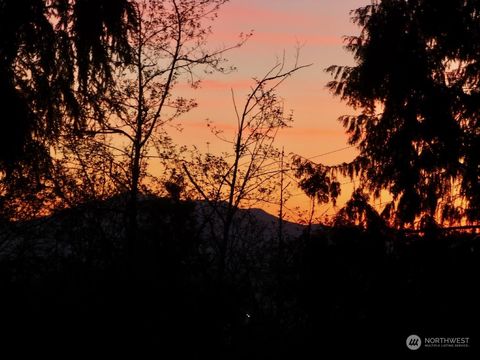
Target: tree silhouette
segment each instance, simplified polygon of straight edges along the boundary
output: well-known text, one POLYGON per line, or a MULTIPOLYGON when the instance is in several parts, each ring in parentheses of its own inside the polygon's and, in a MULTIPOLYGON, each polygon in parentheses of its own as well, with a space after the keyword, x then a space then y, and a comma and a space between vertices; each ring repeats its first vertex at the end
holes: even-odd
POLYGON ((129 61, 131 53, 127 35, 129 27, 136 23, 136 15, 129 0, 66 0, 52 1, 34 0, 12 1, 1 0, 0 5, 0 106, 2 110, 0 140, 0 172, 13 183, 21 177, 27 177, 32 185, 39 179, 39 174, 47 172, 49 164, 48 147, 56 142, 65 125, 72 130, 80 130, 83 125, 83 106, 87 104, 94 105, 97 98, 110 84, 114 60, 129 61))
POLYGON ((248 36, 240 37, 239 41, 228 48, 224 47, 213 49, 208 48, 207 40, 211 32, 206 23, 215 19, 218 10, 225 0, 173 0, 169 1, 149 0, 136 0, 132 5, 138 19, 136 25, 129 29, 129 46, 132 50, 132 58, 127 61, 117 61, 109 87, 95 105, 87 109, 88 115, 82 134, 90 138, 92 145, 102 143, 107 151, 106 161, 113 159, 112 166, 111 179, 122 193, 127 194, 126 215, 126 235, 131 253, 137 248, 138 212, 138 196, 152 190, 144 180, 148 178, 158 182, 148 171, 152 156, 155 160, 157 167, 163 170, 175 159, 175 146, 171 141, 165 126, 175 124, 175 120, 196 106, 195 100, 176 95, 175 88, 181 81, 196 88, 202 80, 196 72, 229 72, 231 67, 224 67, 223 54, 230 49, 241 46, 248 36))
POLYGON ((397 216, 401 223, 411 223, 422 214, 445 219, 464 217, 477 222, 480 216, 480 138, 478 117, 480 88, 480 64, 478 60, 480 32, 479 17, 480 5, 475 1, 454 1, 442 2, 426 0, 388 0, 376 2, 353 11, 353 21, 362 28, 360 35, 347 38, 347 50, 354 54, 355 66, 333 66, 327 69, 335 78, 327 86, 360 113, 356 115, 340 117, 349 137, 350 144, 359 146, 360 154, 353 162, 340 167, 343 172, 350 175, 359 174, 366 189, 378 196, 383 189, 388 190, 394 197, 397 216))
POLYGON ((201 199, 207 202, 210 214, 220 219, 222 233, 218 237, 217 241, 219 270, 219 278, 222 279, 227 269, 227 260, 231 255, 232 229, 234 225, 235 216, 240 206, 251 207, 255 204, 270 201, 276 188, 275 177, 282 173, 283 169, 277 169, 283 155, 276 147, 274 143, 277 135, 280 130, 289 126, 293 119, 293 115, 285 112, 283 101, 276 93, 279 86, 293 74, 310 65, 298 65, 298 51, 296 61, 292 68, 286 69, 285 59, 278 61, 262 78, 253 78, 253 83, 243 105, 237 105, 233 89, 232 94, 237 125, 232 139, 212 124, 208 124, 215 136, 232 147, 231 153, 227 152, 220 155, 194 153, 192 161, 183 165, 183 170, 201 199))

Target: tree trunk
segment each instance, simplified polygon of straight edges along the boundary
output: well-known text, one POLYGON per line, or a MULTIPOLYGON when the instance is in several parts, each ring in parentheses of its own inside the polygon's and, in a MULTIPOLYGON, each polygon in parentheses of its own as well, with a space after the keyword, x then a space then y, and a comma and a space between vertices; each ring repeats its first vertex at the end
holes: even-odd
POLYGON ((131 266, 135 266, 138 262, 140 260, 142 249, 138 236, 138 200, 139 190, 140 168, 140 150, 136 146, 131 172, 132 177, 126 207, 126 234, 128 258, 131 266))
POLYGON ((225 279, 227 263, 227 259, 228 247, 230 240, 230 231, 233 219, 233 212, 231 207, 229 204, 227 211, 226 219, 224 224, 223 235, 220 245, 219 273, 218 276, 221 284, 225 279))

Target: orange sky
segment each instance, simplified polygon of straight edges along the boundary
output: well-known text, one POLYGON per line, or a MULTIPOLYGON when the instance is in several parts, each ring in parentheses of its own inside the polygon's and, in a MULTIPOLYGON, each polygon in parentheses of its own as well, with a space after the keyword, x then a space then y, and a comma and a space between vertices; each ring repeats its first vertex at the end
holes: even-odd
MULTIPOLYGON (((227 75, 215 75, 206 77, 200 88, 190 95, 198 100, 199 107, 188 114, 181 120, 184 130, 181 134, 172 134, 175 140, 181 145, 195 145, 205 152, 207 141, 211 152, 227 150, 209 131, 205 124, 207 118, 224 128, 232 128, 236 122, 231 99, 230 89, 234 89, 239 102, 244 98, 253 77, 260 77, 275 64, 276 58, 286 54, 288 64, 293 64, 296 44, 301 44, 300 64, 314 64, 291 77, 277 92, 285 101, 285 108, 294 110, 294 128, 284 130, 278 137, 277 146, 285 146, 286 153, 291 152, 309 157, 346 147, 346 135, 337 119, 340 115, 349 114, 353 111, 331 95, 324 87, 331 77, 323 71, 331 64, 353 64, 353 58, 343 49, 342 36, 358 34, 358 28, 351 23, 349 11, 371 2, 366 0, 232 0, 220 10, 218 18, 213 25, 213 34, 209 43, 215 48, 235 42, 239 33, 254 30, 254 36, 242 47, 229 52, 227 56, 230 64, 238 68, 237 72, 227 75)), ((328 165, 351 160, 355 155, 354 149, 349 149, 315 159, 328 165)), ((299 206, 304 209, 308 207, 307 198, 297 195, 288 202, 289 207, 299 206)), ((340 204, 351 194, 352 184, 343 186, 343 194, 340 204)), ((321 208, 318 212, 334 213, 329 204, 321 208)), ((294 194, 300 193, 298 189, 291 189, 294 194)), ((182 93, 190 90, 180 89, 182 93)), ((271 213, 277 210, 270 208, 271 213)))

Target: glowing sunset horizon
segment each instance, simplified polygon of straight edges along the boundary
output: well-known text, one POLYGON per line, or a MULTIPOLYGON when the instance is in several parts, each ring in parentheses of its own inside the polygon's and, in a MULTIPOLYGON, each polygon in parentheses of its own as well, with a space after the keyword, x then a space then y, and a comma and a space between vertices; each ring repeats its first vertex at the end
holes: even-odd
MULTIPOLYGON (((203 76, 199 89, 193 91, 183 84, 178 88, 181 93, 196 99, 199 106, 181 119, 183 130, 180 134, 172 132, 172 137, 180 144, 190 146, 194 145, 203 151, 215 153, 231 150, 212 135, 206 124, 208 119, 227 134, 233 135, 236 123, 231 91, 233 90, 238 103, 242 102, 256 78, 263 76, 278 60, 285 56, 286 65, 292 65, 299 50, 299 64, 312 64, 291 76, 278 90, 278 95, 284 100, 285 110, 292 110, 294 122, 291 127, 280 131, 276 141, 277 147, 285 147, 285 154, 297 154, 307 158, 316 157, 316 161, 331 165, 349 162, 355 157, 356 151, 347 145, 347 136, 337 117, 355 112, 326 90, 326 83, 332 79, 325 71, 328 66, 353 64, 352 56, 344 48, 343 37, 357 34, 359 30, 350 20, 350 11, 369 3, 365 0, 353 0, 340 2, 303 0, 294 2, 266 0, 260 1, 230 1, 222 7, 212 25, 212 34, 208 41, 211 47, 227 46, 237 41, 241 33, 254 33, 244 45, 227 53, 228 64, 237 68, 230 74, 216 74, 203 76)), ((300 211, 309 211, 310 202, 293 183, 289 190, 293 195, 288 202, 288 207, 300 211)), ((351 194, 354 184, 346 178, 337 206, 342 206, 351 194)), ((319 207, 317 215, 335 213, 331 203, 319 207)), ((263 203, 260 207, 273 214, 278 213, 278 206, 263 203)), ((286 216, 297 221, 291 213, 286 216)))

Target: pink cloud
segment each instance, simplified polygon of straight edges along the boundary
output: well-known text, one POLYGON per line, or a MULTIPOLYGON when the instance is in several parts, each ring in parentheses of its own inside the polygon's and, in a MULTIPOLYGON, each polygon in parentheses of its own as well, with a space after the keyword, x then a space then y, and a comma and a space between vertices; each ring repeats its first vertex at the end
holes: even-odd
POLYGON ((232 4, 223 8, 219 14, 220 21, 229 22, 238 22, 241 18, 243 23, 258 24, 262 26, 271 25, 276 27, 295 26, 317 26, 320 24, 326 24, 330 22, 319 14, 307 14, 301 11, 293 12, 276 8, 263 9, 259 7, 245 6, 234 4, 232 4))
POLYGON ((251 6, 244 6, 232 3, 225 7, 220 11, 218 20, 215 23, 213 33, 212 40, 231 42, 237 40, 240 32, 248 33, 250 31, 254 31, 254 36, 250 39, 250 43, 261 44, 296 44, 297 42, 318 45, 343 45, 342 37, 335 31, 332 32, 333 25, 330 17, 323 16, 321 12, 308 12, 306 8, 300 8, 296 11, 280 10, 274 7, 265 8, 260 5, 251 6), (234 32, 238 29, 238 33, 234 32))
MULTIPOLYGON (((223 91, 221 92, 230 91, 231 88, 235 90, 240 89, 249 89, 252 85, 254 83, 252 79, 228 80, 209 79, 205 79, 200 82, 199 89, 206 91, 223 91)), ((176 85, 177 89, 191 89, 191 85, 185 83, 181 83, 176 85)))
MULTIPOLYGON (((341 46, 344 44, 343 39, 339 36, 308 34, 303 34, 295 35, 291 33, 265 32, 257 32, 248 40, 247 44, 263 45, 267 44, 276 45, 280 44, 289 45, 301 45, 336 46, 341 46)), ((214 41, 232 43, 239 40, 239 34, 233 33, 214 33, 211 38, 214 41)))
POLYGON ((253 83, 253 81, 249 79, 243 80, 230 81, 212 80, 203 80, 200 85, 200 89, 211 90, 219 90, 223 91, 231 89, 247 89, 251 87, 253 83))
POLYGON ((251 40, 253 43, 270 44, 291 44, 295 45, 297 44, 301 45, 305 44, 310 45, 342 45, 343 41, 340 37, 320 35, 311 35, 303 34, 296 36, 290 34, 272 33, 260 33, 254 35, 251 40))

